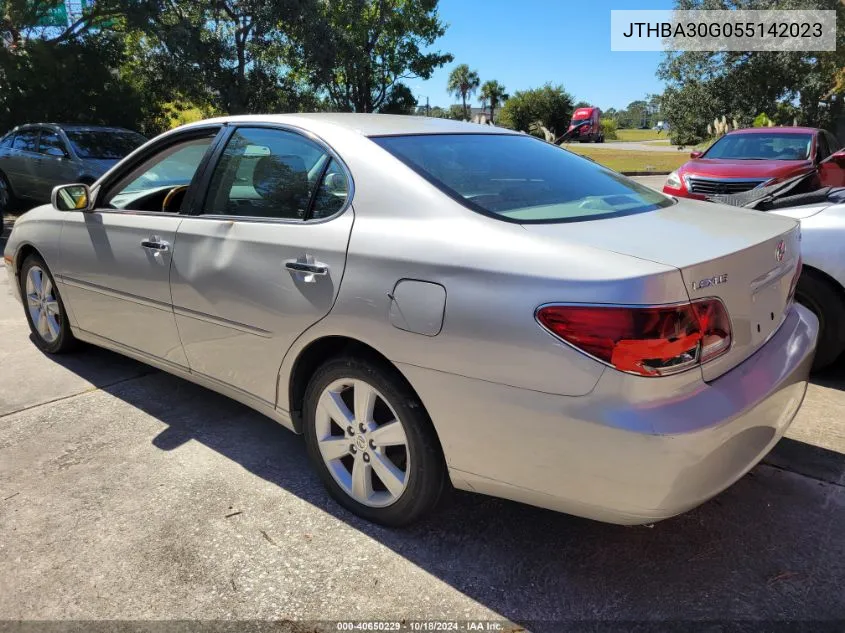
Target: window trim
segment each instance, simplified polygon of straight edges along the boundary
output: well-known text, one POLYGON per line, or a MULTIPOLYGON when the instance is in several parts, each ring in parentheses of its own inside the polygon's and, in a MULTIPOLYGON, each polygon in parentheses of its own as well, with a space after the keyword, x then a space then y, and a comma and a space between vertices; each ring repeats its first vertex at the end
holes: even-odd
POLYGON ((145 144, 120 162, 120 171, 112 174, 108 180, 98 185, 91 193, 93 213, 126 213, 156 216, 187 216, 193 205, 197 189, 211 156, 215 151, 226 128, 225 124, 211 124, 198 126, 170 134, 166 134, 145 144), (195 138, 203 137, 213 130, 217 130, 204 154, 190 183, 183 204, 185 210, 177 212, 150 211, 126 209, 109 209, 99 205, 103 196, 107 196, 115 186, 133 170, 146 161, 168 148, 195 138))
POLYGON ((323 138, 309 130, 285 123, 240 121, 227 124, 227 133, 220 138, 210 157, 204 173, 196 188, 199 193, 194 201, 198 203, 189 209, 187 215, 196 218, 205 218, 210 220, 241 221, 259 223, 294 225, 316 224, 330 221, 342 215, 351 207, 355 192, 354 181, 349 168, 340 156, 323 138), (291 133, 305 138, 315 144, 330 157, 323 169, 317 187, 325 175, 325 171, 333 159, 338 162, 347 180, 347 195, 344 203, 336 213, 322 218, 312 218, 316 195, 312 195, 303 219, 277 218, 262 216, 228 215, 222 214, 206 214, 202 213, 208 198, 211 180, 228 143, 235 132, 242 129, 268 129, 291 133))

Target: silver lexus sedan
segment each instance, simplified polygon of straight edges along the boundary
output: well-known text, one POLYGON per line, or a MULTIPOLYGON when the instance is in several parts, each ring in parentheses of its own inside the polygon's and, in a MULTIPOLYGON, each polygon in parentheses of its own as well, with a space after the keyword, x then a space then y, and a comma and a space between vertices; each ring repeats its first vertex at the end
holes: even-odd
POLYGON ((309 457, 331 494, 353 513, 388 526, 410 523, 430 511, 450 486, 625 525, 650 522, 685 512, 725 489, 751 469, 783 435, 803 400, 817 336, 817 318, 792 301, 800 267, 800 231, 794 219, 664 196, 572 153, 523 134, 486 126, 409 116, 320 114, 230 117, 183 126, 144 144, 92 185, 57 186, 50 206, 37 207, 17 222, 4 252, 12 286, 19 291, 35 344, 47 353, 67 352, 80 340, 117 351, 234 398, 304 436, 309 457))

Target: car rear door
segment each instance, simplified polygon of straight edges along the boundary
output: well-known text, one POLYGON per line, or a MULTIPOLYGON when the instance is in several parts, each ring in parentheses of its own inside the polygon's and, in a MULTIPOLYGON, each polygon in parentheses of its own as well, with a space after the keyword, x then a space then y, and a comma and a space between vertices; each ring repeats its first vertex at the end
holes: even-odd
POLYGON ((192 186, 221 126, 195 128, 167 137, 140 156, 135 157, 94 192, 95 208, 93 212, 67 212, 60 239, 59 276, 65 290, 66 300, 79 329, 153 359, 162 360, 180 368, 188 368, 177 331, 170 297, 169 278, 178 225, 183 219, 178 202, 193 194, 192 186))
POLYGON ((271 406, 275 405, 277 376, 284 353, 304 330, 327 314, 333 305, 343 274, 353 218, 350 202, 351 180, 345 167, 327 146, 293 129, 243 126, 232 130, 225 143, 220 146, 206 177, 208 194, 178 228, 171 277, 171 291, 178 329, 192 372, 222 382, 271 406))

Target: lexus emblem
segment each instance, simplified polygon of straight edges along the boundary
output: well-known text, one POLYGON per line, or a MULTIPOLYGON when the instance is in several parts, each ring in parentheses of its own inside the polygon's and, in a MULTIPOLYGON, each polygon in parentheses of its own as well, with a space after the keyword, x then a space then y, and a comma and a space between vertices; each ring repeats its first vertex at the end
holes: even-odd
POLYGON ((786 243, 782 240, 778 242, 775 252, 777 262, 782 262, 784 258, 786 250, 785 244, 786 243))

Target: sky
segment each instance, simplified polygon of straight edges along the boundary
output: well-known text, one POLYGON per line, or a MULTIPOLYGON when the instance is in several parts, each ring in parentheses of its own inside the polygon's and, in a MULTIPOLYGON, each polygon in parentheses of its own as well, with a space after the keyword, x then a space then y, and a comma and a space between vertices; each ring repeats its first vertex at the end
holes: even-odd
MULTIPOLYGON (((449 25, 444 36, 438 40, 433 48, 452 53, 456 60, 436 71, 430 80, 411 79, 406 81, 421 105, 425 105, 427 96, 431 105, 444 107, 461 101, 448 95, 446 88, 449 73, 454 66, 465 63, 478 72, 482 82, 495 79, 504 84, 508 93, 541 86, 547 82, 561 84, 578 101, 582 100, 605 109, 611 107, 622 109, 632 101, 644 98, 646 94, 663 92, 663 84, 655 74, 663 54, 659 52, 611 52, 610 47, 610 10, 615 9, 671 9, 675 3, 668 0, 440 0, 439 9, 440 19, 449 25)), ((473 105, 479 105, 477 94, 472 100, 473 105)))

